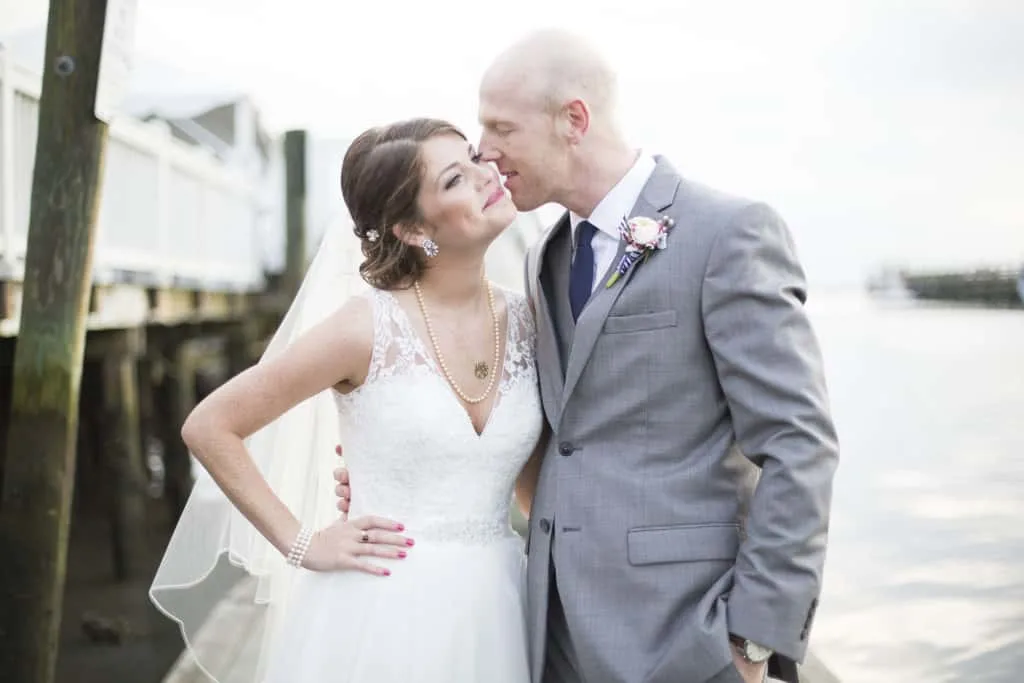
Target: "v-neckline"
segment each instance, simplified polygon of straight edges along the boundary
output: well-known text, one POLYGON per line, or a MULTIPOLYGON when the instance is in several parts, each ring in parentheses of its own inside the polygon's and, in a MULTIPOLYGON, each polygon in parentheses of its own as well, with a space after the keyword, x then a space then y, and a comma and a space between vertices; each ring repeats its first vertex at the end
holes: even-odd
POLYGON ((450 396, 456 407, 463 416, 471 433, 478 439, 482 439, 493 421, 496 412, 503 400, 502 386, 504 375, 507 369, 511 338, 512 324, 510 302, 504 291, 500 290, 506 311, 505 332, 500 367, 495 369, 499 376, 495 379, 494 399, 485 419, 481 430, 477 431, 472 416, 440 369, 438 360, 434 357, 422 336, 416 329, 410 316, 396 296, 390 290, 385 292, 402 317, 402 323, 410 337, 415 340, 420 352, 428 362, 431 374, 443 384, 446 394, 450 396))

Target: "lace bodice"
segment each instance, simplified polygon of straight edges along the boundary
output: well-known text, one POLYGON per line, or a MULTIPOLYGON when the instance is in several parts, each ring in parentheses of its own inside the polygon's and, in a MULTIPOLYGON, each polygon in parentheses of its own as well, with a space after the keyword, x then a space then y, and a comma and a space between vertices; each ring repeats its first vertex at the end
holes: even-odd
POLYGON ((508 319, 504 361, 496 398, 483 431, 478 436, 469 417, 393 294, 373 289, 367 295, 371 299, 375 329, 374 346, 367 379, 358 389, 337 397, 343 443, 353 491, 351 517, 372 514, 393 518, 404 524, 413 538, 481 542, 510 534, 508 518, 514 480, 533 449, 541 429, 542 419, 534 358, 535 330, 525 297, 504 291, 508 319))

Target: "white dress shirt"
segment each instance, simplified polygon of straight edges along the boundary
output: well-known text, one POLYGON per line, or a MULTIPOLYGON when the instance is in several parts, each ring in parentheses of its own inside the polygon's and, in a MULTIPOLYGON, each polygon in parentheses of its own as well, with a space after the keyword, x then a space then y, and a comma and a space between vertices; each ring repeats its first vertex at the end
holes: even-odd
POLYGON ((570 224, 572 233, 573 257, 575 259, 576 231, 578 226, 583 220, 587 220, 597 228, 591 243, 594 254, 595 266, 594 280, 591 288, 592 292, 611 266, 618 251, 620 238, 619 227, 623 219, 629 215, 656 166, 655 159, 641 152, 632 167, 598 204, 589 218, 584 218, 570 211, 570 224))

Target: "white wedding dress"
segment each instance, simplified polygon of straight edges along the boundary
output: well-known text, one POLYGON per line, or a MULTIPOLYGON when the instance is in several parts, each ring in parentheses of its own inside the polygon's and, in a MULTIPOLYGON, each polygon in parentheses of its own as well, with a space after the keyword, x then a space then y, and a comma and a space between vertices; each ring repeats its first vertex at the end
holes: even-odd
POLYGON ((525 623, 525 558, 521 540, 510 527, 509 514, 514 482, 540 434, 542 419, 534 360, 534 326, 524 297, 505 291, 508 315, 505 357, 495 402, 483 432, 479 435, 407 316, 390 292, 370 290, 375 322, 374 350, 366 382, 347 395, 335 395, 353 492, 350 518, 376 514, 401 522, 415 543, 404 560, 368 559, 391 570, 391 576, 381 577, 353 571, 330 573, 300 572, 270 654, 264 683, 529 683, 525 623))

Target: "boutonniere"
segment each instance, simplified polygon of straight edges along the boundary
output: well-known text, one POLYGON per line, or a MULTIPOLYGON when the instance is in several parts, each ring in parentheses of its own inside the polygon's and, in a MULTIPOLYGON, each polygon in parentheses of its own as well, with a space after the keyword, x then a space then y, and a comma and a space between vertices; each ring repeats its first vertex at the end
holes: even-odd
POLYGON ((610 288, 624 275, 632 268, 642 256, 645 261, 654 249, 664 249, 667 243, 666 239, 668 231, 674 226, 674 219, 664 215, 659 221, 647 217, 639 216, 628 220, 624 218, 619 228, 621 237, 626 243, 626 249, 617 267, 606 283, 606 288, 610 288))

